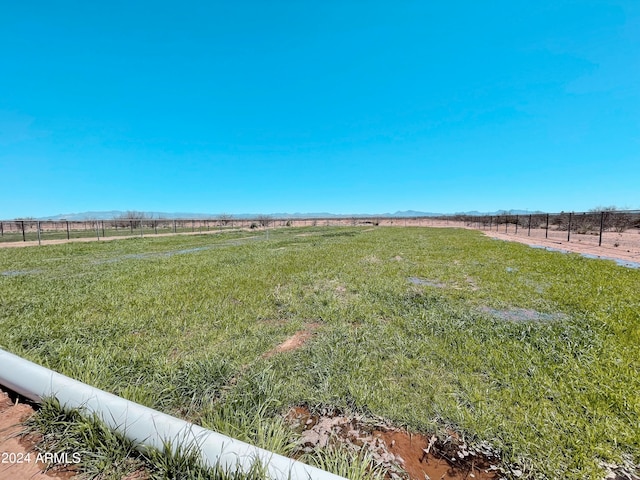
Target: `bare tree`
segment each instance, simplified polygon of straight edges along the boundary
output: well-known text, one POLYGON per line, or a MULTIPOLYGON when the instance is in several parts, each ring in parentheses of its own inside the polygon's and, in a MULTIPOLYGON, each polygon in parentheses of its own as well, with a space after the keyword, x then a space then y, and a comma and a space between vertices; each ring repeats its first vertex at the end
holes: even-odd
POLYGON ((226 226, 233 221, 233 216, 229 214, 223 213, 221 213, 218 217, 218 221, 224 226, 226 226))
POLYGON ((614 205, 609 206, 599 206, 589 210, 589 212, 602 212, 603 218, 603 226, 605 231, 613 229, 616 233, 621 233, 633 225, 632 216, 628 213, 620 210, 614 205))
POLYGON ((268 227, 273 219, 268 215, 259 215, 256 219, 259 225, 263 227, 268 227))
POLYGON ((147 220, 148 216, 144 212, 132 211, 128 211, 118 216, 114 217, 114 219, 117 223, 118 226, 122 227, 133 226, 133 228, 139 228, 143 221, 147 220))

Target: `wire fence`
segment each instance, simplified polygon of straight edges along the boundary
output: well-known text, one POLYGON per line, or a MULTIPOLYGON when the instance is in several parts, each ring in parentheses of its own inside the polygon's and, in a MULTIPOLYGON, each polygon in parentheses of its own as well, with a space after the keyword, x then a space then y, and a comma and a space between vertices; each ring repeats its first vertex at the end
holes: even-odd
POLYGON ((275 218, 263 216, 250 219, 245 218, 199 219, 168 219, 122 218, 106 220, 88 220, 80 221, 23 219, 0 221, 0 243, 62 241, 77 239, 109 239, 119 237, 126 237, 177 234, 200 234, 232 229, 258 229, 297 226, 336 226, 340 225, 375 224, 372 220, 359 220, 340 218, 275 218))
POLYGON ((451 217, 451 220, 462 222, 466 227, 475 228, 486 231, 559 242, 578 243, 589 246, 608 247, 618 248, 622 250, 638 250, 640 246, 640 210, 573 212, 518 214, 511 214, 476 216, 459 215, 451 217))
POLYGON ((252 219, 229 217, 205 219, 170 219, 124 218, 80 221, 23 219, 0 221, 0 242, 38 242, 58 240, 88 239, 175 234, 191 234, 213 232, 229 229, 259 229, 281 227, 320 226, 455 226, 480 229, 489 232, 562 242, 578 242, 589 246, 611 247, 636 251, 640 249, 640 210, 577 212, 484 215, 452 215, 432 217, 392 217, 388 216, 370 217, 290 218, 275 218, 262 215, 252 219))

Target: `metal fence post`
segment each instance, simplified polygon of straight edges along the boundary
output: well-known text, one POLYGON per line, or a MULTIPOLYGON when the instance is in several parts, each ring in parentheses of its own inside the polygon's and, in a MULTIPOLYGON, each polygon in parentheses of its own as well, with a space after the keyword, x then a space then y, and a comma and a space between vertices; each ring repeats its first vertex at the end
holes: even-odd
POLYGON ((103 237, 106 237, 105 233, 104 220, 102 220, 101 223, 102 229, 102 233, 103 237))
POLYGON ((24 225, 24 221, 21 221, 22 234, 23 238, 23 242, 26 242, 25 230, 24 225))
POLYGON ((132 236, 133 234, 133 220, 130 220, 130 230, 132 236))
POLYGON ((100 240, 100 236, 99 223, 97 220, 95 223, 95 228, 96 232, 97 240, 100 240))
POLYGON ((3 226, 3 222, 0 222, 0 236, 4 236, 3 226))
POLYGON ((549 215, 547 212, 546 217, 546 221, 545 234, 545 238, 548 238, 549 219, 549 215))
POLYGON ((66 221, 66 226, 67 240, 71 239, 70 238, 70 232, 69 225, 69 221, 66 221))
POLYGON ((567 242, 571 241, 570 240, 570 237, 572 221, 572 212, 569 212, 568 232, 567 238, 567 242))
POLYGON ((40 221, 37 221, 36 226, 37 224, 37 229, 38 245, 41 245, 41 236, 40 225, 40 221))
POLYGON ((529 217, 528 230, 528 236, 530 236, 531 228, 532 219, 532 215, 530 213, 529 217))
POLYGON ((174 234, 177 233, 176 230, 176 220, 173 220, 173 228, 174 234))
POLYGON ((520 216, 516 215, 516 222, 515 233, 517 236, 518 229, 519 217, 520 216))
POLYGON ((604 221, 604 211, 601 211, 600 220, 599 242, 599 246, 601 246, 602 242, 603 229, 604 221))

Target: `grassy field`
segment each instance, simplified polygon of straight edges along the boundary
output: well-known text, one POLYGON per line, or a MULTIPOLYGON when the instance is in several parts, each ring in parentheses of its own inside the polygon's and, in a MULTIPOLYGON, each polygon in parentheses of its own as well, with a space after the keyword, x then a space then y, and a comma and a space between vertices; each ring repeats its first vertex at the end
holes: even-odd
POLYGON ((291 453, 296 436, 283 425, 282 414, 292 405, 327 405, 378 416, 420 432, 443 432, 452 427, 471 442, 487 441, 500 450, 506 463, 518 464, 525 478, 602 479, 601 462, 640 461, 640 272, 600 261, 490 239, 475 231, 419 228, 333 228, 275 229, 269 233, 236 232, 186 237, 138 238, 102 243, 80 243, 19 249, 0 249, 0 346, 67 375, 132 400, 285 454, 291 453), (313 326, 315 334, 300 349, 272 355, 264 355, 290 336, 313 326))

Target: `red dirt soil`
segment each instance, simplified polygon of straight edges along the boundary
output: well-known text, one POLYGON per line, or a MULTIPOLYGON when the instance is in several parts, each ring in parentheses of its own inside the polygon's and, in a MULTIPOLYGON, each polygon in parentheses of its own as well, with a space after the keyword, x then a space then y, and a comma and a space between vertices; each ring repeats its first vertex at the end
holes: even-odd
POLYGON ((373 424, 358 416, 341 415, 334 412, 325 412, 321 415, 312 414, 306 407, 294 407, 287 414, 285 418, 292 427, 301 432, 301 452, 309 452, 318 447, 325 447, 331 444, 339 444, 354 452, 364 449, 372 456, 376 463, 381 464, 387 472, 386 478, 402 478, 410 480, 423 480, 427 478, 434 480, 494 480, 498 478, 499 459, 494 456, 487 458, 477 454, 467 454, 467 446, 452 433, 447 441, 441 441, 436 438, 408 432, 382 423, 373 424))
POLYGON ((29 404, 12 401, 6 390, 0 390, 0 479, 23 480, 52 480, 50 478, 69 479, 74 476, 74 472, 53 470, 45 473, 46 464, 36 461, 37 453, 34 449, 35 444, 41 439, 35 435, 21 436, 19 435, 25 428, 20 424, 35 412, 29 404))
POLYGON ((481 470, 489 466, 479 461, 475 467, 463 467, 453 466, 440 455, 426 454, 429 444, 429 440, 426 436, 417 434, 410 434, 404 431, 375 431, 374 436, 381 438, 388 447, 389 452, 404 459, 403 468, 408 472, 410 480, 423 480, 427 474, 430 479, 447 480, 472 479, 485 480, 497 478, 495 473, 487 473, 481 470))
POLYGON ((269 358, 276 354, 295 350, 303 346, 313 335, 315 331, 320 325, 317 323, 309 323, 304 330, 299 331, 274 348, 263 355, 263 358, 269 358))

